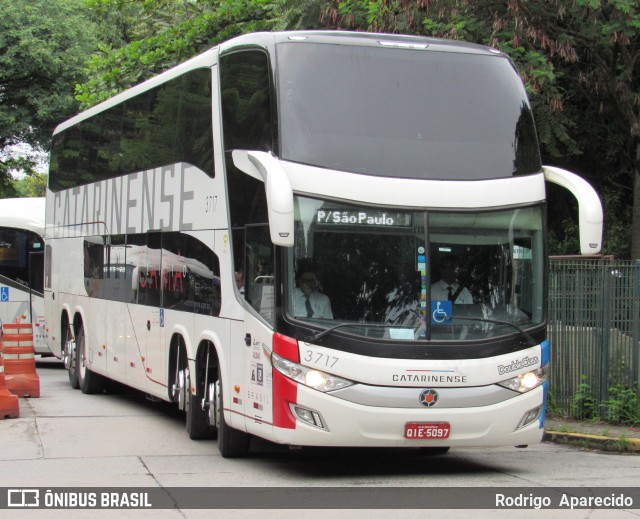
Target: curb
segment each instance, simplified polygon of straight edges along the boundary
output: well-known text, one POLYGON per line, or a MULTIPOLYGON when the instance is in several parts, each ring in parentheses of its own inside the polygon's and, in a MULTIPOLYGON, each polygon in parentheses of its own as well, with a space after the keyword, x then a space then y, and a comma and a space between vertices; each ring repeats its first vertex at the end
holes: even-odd
POLYGON ((623 453, 625 452, 636 453, 640 452, 640 439, 636 438, 619 437, 613 437, 576 433, 549 431, 545 431, 543 437, 543 441, 562 444, 569 444, 589 448, 594 448, 606 451, 623 453))

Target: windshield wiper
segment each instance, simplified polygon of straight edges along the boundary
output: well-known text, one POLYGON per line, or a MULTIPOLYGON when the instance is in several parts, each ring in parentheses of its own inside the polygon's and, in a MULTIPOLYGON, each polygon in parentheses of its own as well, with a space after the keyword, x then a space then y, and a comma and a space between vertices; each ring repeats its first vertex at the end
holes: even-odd
POLYGON ((504 325, 511 327, 514 329, 525 339, 529 346, 536 346, 537 344, 536 340, 528 333, 515 323, 507 321, 497 320, 482 318, 450 316, 447 316, 445 320, 462 320, 480 322, 504 325))
POLYGON ((406 326, 394 325, 383 324, 363 323, 353 323, 343 322, 326 329, 320 331, 308 337, 303 341, 308 342, 313 341, 317 341, 337 329, 343 327, 354 327, 377 328, 407 328, 406 326))
MULTIPOLYGON (((393 328, 406 329, 408 326, 398 325, 366 323, 353 323, 343 322, 315 333, 305 338, 303 342, 315 342, 321 339, 335 330, 342 327, 386 328, 385 329, 393 328)), ((512 322, 497 320, 483 318, 463 317, 453 317, 449 316, 445 320, 462 320, 495 324, 508 326, 516 330, 526 342, 530 346, 537 346, 536 340, 528 333, 519 326, 512 322)))

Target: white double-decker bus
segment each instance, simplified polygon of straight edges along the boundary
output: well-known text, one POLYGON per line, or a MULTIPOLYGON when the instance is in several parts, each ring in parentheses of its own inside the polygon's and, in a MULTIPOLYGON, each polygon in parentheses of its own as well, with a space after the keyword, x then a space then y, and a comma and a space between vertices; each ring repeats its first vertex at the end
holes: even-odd
POLYGON ((44 337, 44 321, 43 278, 44 253, 45 197, 38 198, 16 198, 0 199, 0 323, 15 323, 16 319, 33 324, 33 341, 35 353, 44 356, 52 356, 44 337))
POLYGON ((88 393, 101 390, 105 378, 117 380, 163 400, 174 401, 186 412, 186 427, 192 439, 216 435, 223 457, 247 454, 252 436, 294 446, 430 447, 440 452, 455 446, 527 445, 542 438, 550 350, 546 332, 546 180, 569 187, 580 203, 581 252, 592 255, 600 251, 602 212, 598 197, 588 184, 568 171, 542 166, 531 109, 521 81, 509 58, 497 50, 464 43, 393 35, 334 32, 285 32, 244 35, 222 44, 61 124, 54 133, 47 195, 45 300, 50 346, 66 359, 72 384, 88 393))

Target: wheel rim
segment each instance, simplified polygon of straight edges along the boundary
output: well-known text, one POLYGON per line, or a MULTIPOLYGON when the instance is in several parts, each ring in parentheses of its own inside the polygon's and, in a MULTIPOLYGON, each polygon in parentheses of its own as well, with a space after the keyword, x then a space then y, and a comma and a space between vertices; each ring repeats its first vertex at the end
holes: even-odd
POLYGON ((213 400, 215 403, 215 407, 214 411, 215 415, 215 425, 218 430, 220 430, 222 422, 222 408, 221 389, 220 380, 218 379, 214 384, 214 388, 215 394, 213 400))
POLYGON ((76 372, 77 360, 77 338, 76 336, 76 341, 74 341, 73 345, 73 349, 70 356, 69 361, 69 371, 72 372, 76 372))
POLYGON ((217 399, 216 382, 213 382, 208 385, 207 393, 208 415, 208 420, 209 424, 217 428, 218 422, 218 406, 217 399))
POLYGON ((76 343, 76 348, 78 349, 79 361, 79 372, 82 379, 84 379, 86 374, 86 342, 84 339, 84 334, 85 333, 81 332, 80 339, 80 348, 76 343))
POLYGON ((189 378, 188 369, 182 369, 177 372, 177 378, 176 382, 174 386, 174 394, 178 403, 179 410, 186 410, 188 398, 187 397, 187 387, 189 378))
POLYGON ((75 354, 75 347, 73 342, 67 331, 67 335, 65 336, 64 349, 64 353, 63 357, 64 367, 69 371, 73 366, 75 361, 74 361, 73 357, 75 354))

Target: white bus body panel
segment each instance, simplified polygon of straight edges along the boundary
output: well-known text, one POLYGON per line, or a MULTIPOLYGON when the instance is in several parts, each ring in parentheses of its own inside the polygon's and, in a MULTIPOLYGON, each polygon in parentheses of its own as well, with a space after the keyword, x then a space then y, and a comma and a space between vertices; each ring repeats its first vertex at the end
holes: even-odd
POLYGON ((347 200, 356 203, 424 209, 428 208, 451 209, 486 209, 531 203, 546 200, 544 174, 531 175, 501 179, 477 181, 452 181, 393 178, 361 175, 338 171, 334 171, 283 161, 278 161, 289 177, 292 190, 297 193, 329 198, 347 200), (366 189, 363 189, 363 178, 366 178, 366 189))
POLYGON ((422 409, 399 409, 364 406, 338 400, 330 396, 305 387, 298 387, 298 405, 319 411, 330 432, 321 430, 298 420, 295 429, 278 429, 278 442, 299 445, 323 445, 365 447, 388 447, 485 446, 526 445, 541 442, 543 429, 538 420, 517 431, 518 423, 525 413, 543 404, 544 389, 540 387, 516 398, 490 406, 449 409, 428 408, 422 409), (409 440, 404 438, 405 424, 409 422, 448 422, 451 428, 450 436, 445 440, 409 440))
POLYGON ((294 429, 274 428, 274 441, 299 445, 369 446, 374 447, 477 446, 523 445, 540 442, 542 437, 544 412, 529 425, 519 428, 519 424, 526 413, 544 405, 546 388, 546 383, 524 394, 508 391, 514 396, 489 405, 481 405, 475 396, 455 407, 442 407, 439 402, 431 408, 419 405, 420 390, 430 388, 443 394, 448 390, 450 395, 467 390, 475 391, 540 367, 543 355, 540 345, 510 354, 484 359, 474 359, 451 361, 430 361, 371 358, 300 343, 300 364, 320 369, 327 363, 332 364, 331 373, 366 384, 362 390, 364 395, 368 390, 391 395, 406 392, 405 388, 416 388, 413 407, 379 407, 374 404, 375 398, 367 405, 340 398, 340 391, 325 393, 298 384, 295 405, 317 412, 326 426, 326 431, 297 419, 294 429), (448 439, 409 440, 404 437, 405 425, 411 422, 447 422, 452 430, 448 439), (437 382, 427 381, 429 376, 441 379, 437 382))
POLYGON ((31 231, 43 237, 45 222, 45 198, 41 197, 35 198, 20 198, 4 199, 0 200, 0 226, 7 227, 31 231))

